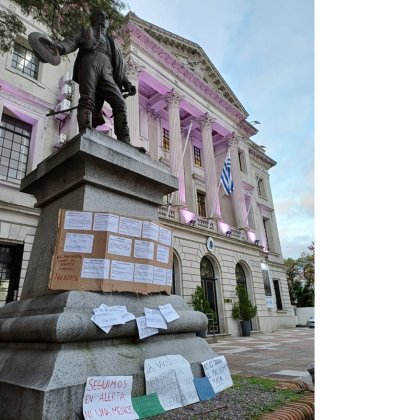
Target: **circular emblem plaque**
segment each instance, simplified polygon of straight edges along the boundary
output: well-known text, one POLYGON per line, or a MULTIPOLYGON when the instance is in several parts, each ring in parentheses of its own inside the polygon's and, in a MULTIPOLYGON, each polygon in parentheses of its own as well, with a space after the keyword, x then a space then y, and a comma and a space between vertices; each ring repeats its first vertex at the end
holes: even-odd
POLYGON ((214 239, 212 237, 208 237, 207 240, 206 244, 208 251, 212 252, 214 250, 215 246, 214 239))

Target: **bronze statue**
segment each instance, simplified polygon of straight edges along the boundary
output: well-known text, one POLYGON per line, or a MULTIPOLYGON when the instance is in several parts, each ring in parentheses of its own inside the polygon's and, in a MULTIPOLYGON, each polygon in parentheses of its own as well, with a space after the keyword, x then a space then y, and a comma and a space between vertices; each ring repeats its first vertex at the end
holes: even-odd
MULTIPOLYGON (((38 48, 34 47, 34 52, 40 54, 39 48, 42 47, 50 55, 41 61, 45 61, 55 65, 58 57, 54 57, 54 64, 50 58, 56 50, 59 55, 66 55, 78 49, 78 53, 74 64, 73 75, 73 80, 79 84, 80 99, 78 105, 77 119, 80 132, 87 128, 94 128, 104 123, 102 108, 105 100, 109 103, 113 111, 114 128, 117 139, 125 143, 130 143, 129 129, 127 121, 127 113, 125 100, 122 91, 126 91, 129 96, 137 94, 136 87, 127 79, 127 67, 121 52, 116 46, 113 38, 107 34, 109 26, 109 19, 106 13, 102 11, 96 11, 90 16, 91 26, 87 27, 79 27, 74 30, 73 34, 59 42, 54 43, 44 37, 38 36, 38 48)), ((35 34, 42 35, 33 32, 33 39, 35 34)))

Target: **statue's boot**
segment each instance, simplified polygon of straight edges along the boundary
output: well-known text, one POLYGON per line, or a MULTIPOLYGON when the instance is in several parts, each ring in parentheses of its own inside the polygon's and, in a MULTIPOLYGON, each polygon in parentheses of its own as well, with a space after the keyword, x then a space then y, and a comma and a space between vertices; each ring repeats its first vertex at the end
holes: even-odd
POLYGON ((128 124, 127 120, 127 116, 125 111, 118 111, 114 112, 114 129, 116 136, 118 140, 124 143, 130 144, 130 137, 128 124))
POLYGON ((78 111, 77 116, 77 120, 79 129, 79 133, 85 132, 85 130, 89 128, 90 130, 92 127, 92 111, 86 108, 79 108, 78 111))

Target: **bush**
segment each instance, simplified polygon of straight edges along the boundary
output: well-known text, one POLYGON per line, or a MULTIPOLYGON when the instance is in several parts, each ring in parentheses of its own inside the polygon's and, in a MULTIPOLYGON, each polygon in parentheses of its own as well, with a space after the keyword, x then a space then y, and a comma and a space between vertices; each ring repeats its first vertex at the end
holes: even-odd
POLYGON ((245 320, 249 320, 255 316, 257 312, 257 306, 252 304, 248 297, 248 293, 246 287, 240 284, 236 286, 236 293, 238 298, 238 302, 235 302, 232 308, 232 316, 234 319, 245 320))

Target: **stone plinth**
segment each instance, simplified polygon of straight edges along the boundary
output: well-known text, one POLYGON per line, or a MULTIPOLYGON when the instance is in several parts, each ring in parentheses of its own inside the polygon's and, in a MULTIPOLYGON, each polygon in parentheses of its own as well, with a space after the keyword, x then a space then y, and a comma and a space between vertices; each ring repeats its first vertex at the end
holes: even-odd
POLYGON ((8 304, 0 310, 0 418, 22 420, 30 419, 73 420, 82 418, 82 400, 87 376, 133 375, 133 395, 145 394, 143 368, 145 359, 170 354, 180 354, 190 362, 195 376, 203 376, 200 362, 216 356, 204 340, 196 336, 196 332, 207 327, 207 316, 192 310, 181 297, 160 295, 140 296, 130 293, 108 293, 73 291, 62 292, 48 290, 48 278, 55 242, 59 209, 112 212, 128 216, 158 220, 158 205, 162 204, 162 196, 177 189, 177 181, 164 167, 130 146, 93 131, 88 132, 71 140, 59 151, 44 161, 22 181, 22 191, 33 194, 41 213, 21 300, 8 304), (90 320, 92 311, 102 303, 109 305, 123 305, 137 317, 143 315, 145 306, 153 308, 170 302, 181 317, 157 335, 139 341, 135 320, 113 328, 106 334, 90 320))

